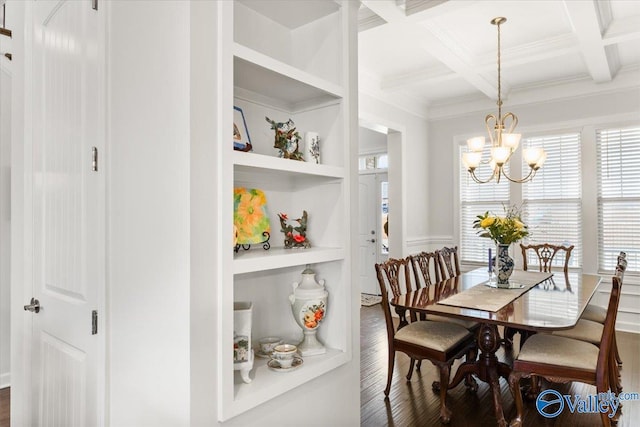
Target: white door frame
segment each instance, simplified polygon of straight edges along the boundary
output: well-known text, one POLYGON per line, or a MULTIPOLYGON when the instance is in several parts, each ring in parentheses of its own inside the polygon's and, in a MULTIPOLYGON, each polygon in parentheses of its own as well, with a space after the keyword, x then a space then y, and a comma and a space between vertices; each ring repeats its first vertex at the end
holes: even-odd
POLYGON ((12 77, 12 109, 11 186, 11 355, 11 425, 23 426, 31 425, 30 412, 31 414, 29 391, 28 387, 31 383, 30 371, 25 360, 30 360, 30 338, 32 316, 27 316, 22 308, 31 293, 31 289, 24 284, 31 283, 30 272, 25 265, 25 259, 30 258, 25 252, 25 199, 32 197, 27 192, 27 186, 25 174, 25 158, 30 158, 30 152, 27 154, 27 141, 31 141, 30 127, 26 120, 24 111, 30 107, 30 87, 26 83, 31 75, 29 58, 24 58, 25 45, 31 44, 32 24, 25 16, 31 16, 31 2, 11 2, 11 13, 15 13, 17 23, 24 25, 24 31, 14 31, 12 39, 14 52, 12 66, 14 73, 12 77))
POLYGON ((378 131, 384 128, 383 133, 387 133, 387 152, 389 159, 388 175, 389 183, 389 202, 391 218, 399 217, 400 221, 391 220, 389 226, 389 258, 402 258, 407 255, 406 216, 406 126, 392 122, 387 119, 364 113, 360 113, 360 126, 378 131))

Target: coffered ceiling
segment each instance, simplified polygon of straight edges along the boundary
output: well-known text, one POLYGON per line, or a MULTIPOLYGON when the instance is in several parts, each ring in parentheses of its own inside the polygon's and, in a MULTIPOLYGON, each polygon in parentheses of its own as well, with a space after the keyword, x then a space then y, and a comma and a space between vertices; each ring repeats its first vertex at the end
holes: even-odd
POLYGON ((492 107, 497 99, 497 27, 489 23, 494 17, 503 16, 508 20, 501 27, 502 97, 506 106, 588 95, 592 93, 627 90, 640 87, 640 0, 363 0, 359 16, 359 58, 360 90, 373 96, 431 119, 443 118, 492 107))

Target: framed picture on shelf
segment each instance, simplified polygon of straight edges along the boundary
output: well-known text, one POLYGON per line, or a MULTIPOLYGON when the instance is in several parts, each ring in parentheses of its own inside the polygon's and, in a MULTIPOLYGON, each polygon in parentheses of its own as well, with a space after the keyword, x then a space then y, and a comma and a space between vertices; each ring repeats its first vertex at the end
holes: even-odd
POLYGON ((243 151, 247 152, 252 151, 252 147, 249 134, 246 123, 245 119, 244 114, 241 108, 234 106, 234 119, 233 128, 234 150, 243 151))

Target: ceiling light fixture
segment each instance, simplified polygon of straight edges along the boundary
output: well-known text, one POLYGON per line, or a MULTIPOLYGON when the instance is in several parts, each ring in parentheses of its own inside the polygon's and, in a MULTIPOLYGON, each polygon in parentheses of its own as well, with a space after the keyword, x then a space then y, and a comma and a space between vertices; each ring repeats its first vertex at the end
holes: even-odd
POLYGON ((523 156, 530 169, 528 175, 520 179, 514 179, 507 174, 504 167, 510 160, 520 143, 521 135, 513 132, 518 123, 517 115, 509 112, 502 116, 501 79, 500 32, 500 25, 506 22, 506 17, 497 17, 491 20, 491 24, 496 25, 498 29, 498 53, 497 58, 498 80, 498 115, 490 114, 486 116, 485 123, 491 144, 489 160, 482 160, 485 143, 485 137, 475 137, 467 140, 468 152, 462 154, 462 159, 464 164, 474 181, 478 183, 487 183, 495 179, 498 184, 502 176, 512 182, 523 183, 531 180, 546 160, 546 153, 542 148, 532 147, 523 149, 523 156), (482 164, 489 163, 492 173, 487 179, 479 179, 475 171, 482 164), (508 131, 505 131, 507 122, 509 125, 508 131))

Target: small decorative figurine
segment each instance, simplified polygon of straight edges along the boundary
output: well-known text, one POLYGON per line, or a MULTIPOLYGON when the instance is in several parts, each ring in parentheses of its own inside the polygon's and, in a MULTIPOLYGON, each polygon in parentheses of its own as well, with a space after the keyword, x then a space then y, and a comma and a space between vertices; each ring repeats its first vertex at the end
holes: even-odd
POLYGON ((294 227, 289 221, 287 214, 281 213, 277 214, 280 220, 281 230, 285 236, 284 244, 286 248, 310 248, 311 245, 306 236, 308 215, 305 209, 301 218, 293 220, 300 225, 294 227))
POLYGON ((266 121, 270 123, 272 128, 275 132, 275 137, 274 148, 280 149, 279 156, 282 158, 304 161, 303 155, 299 150, 299 143, 301 139, 300 135, 296 130, 294 122, 290 119, 286 122, 276 122, 265 116, 266 121))

